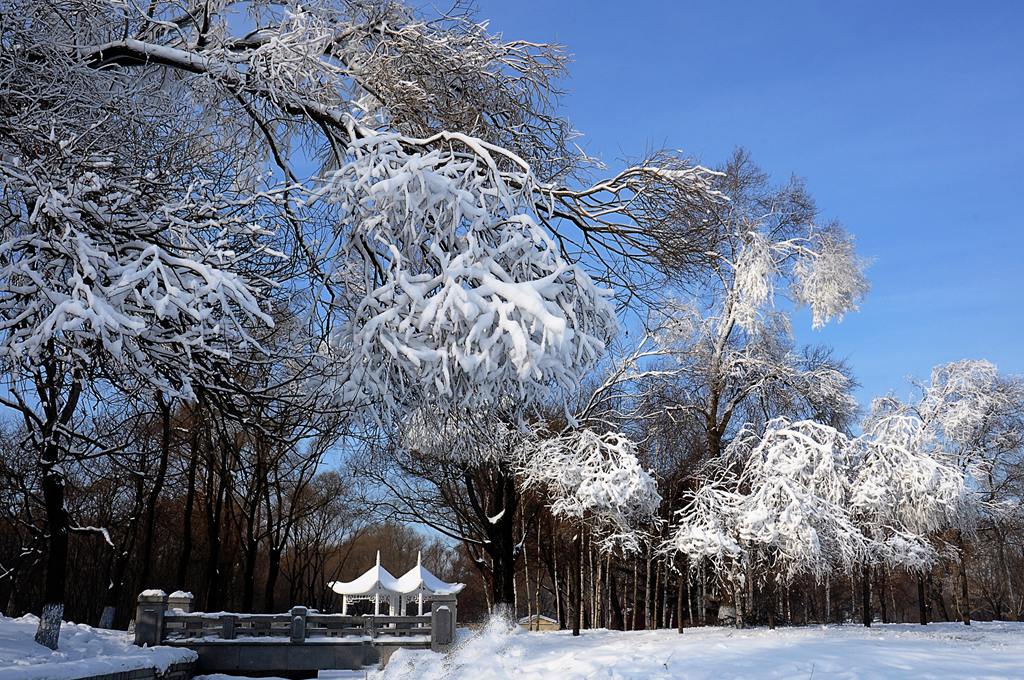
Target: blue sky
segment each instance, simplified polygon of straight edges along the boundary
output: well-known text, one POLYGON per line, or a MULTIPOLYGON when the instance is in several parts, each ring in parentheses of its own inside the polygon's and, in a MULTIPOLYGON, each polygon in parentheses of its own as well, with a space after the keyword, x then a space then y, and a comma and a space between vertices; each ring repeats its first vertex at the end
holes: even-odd
POLYGON ((816 333, 804 314, 796 326, 799 341, 828 343, 851 362, 861 383, 860 400, 891 391, 907 396, 907 375, 926 376, 933 365, 962 358, 989 358, 1007 372, 1024 373, 1024 207, 1024 2, 736 2, 561 2, 480 0, 479 15, 507 37, 560 42, 574 58, 562 108, 584 137, 586 151, 611 161, 662 146, 681 149, 708 164, 719 164, 737 144, 750 149, 756 162, 780 180, 792 173, 805 177, 825 217, 839 218, 856 237, 860 253, 874 260, 869 272, 873 289, 859 313, 816 333))

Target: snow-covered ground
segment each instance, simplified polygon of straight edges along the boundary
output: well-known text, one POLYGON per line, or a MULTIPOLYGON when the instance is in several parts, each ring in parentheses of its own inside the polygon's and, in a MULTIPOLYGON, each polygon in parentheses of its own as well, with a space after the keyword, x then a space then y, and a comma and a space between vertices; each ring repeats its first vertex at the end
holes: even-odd
POLYGON ((65 622, 62 626, 58 651, 52 651, 34 642, 33 638, 38 622, 38 617, 27 615, 19 618, 0 617, 0 680, 68 680, 92 675, 144 668, 157 668, 163 671, 175 663, 195 659, 194 651, 166 647, 141 648, 134 645, 126 632, 99 629, 84 625, 65 622))
POLYGON ((495 680, 551 677, 557 680, 618 679, 828 678, 832 679, 1024 678, 1024 623, 976 622, 969 627, 952 623, 932 624, 925 628, 915 624, 876 625, 869 629, 854 625, 740 630, 719 627, 689 629, 681 636, 674 631, 631 632, 585 631, 579 639, 566 632, 528 633, 495 623, 463 642, 460 648, 445 658, 428 652, 398 651, 382 674, 368 676, 382 680, 425 680, 437 678, 495 680))
MULTIPOLYGON (((396 652, 385 670, 322 672, 320 678, 384 680, 520 680, 528 678, 632 680, 636 679, 811 678, 847 679, 1024 678, 1024 623, 976 622, 969 628, 955 623, 930 624, 926 629, 915 624, 877 625, 869 629, 853 625, 741 630, 714 627, 689 629, 681 636, 673 631, 586 631, 577 639, 566 632, 528 633, 497 619, 478 633, 462 632, 460 645, 449 655, 403 650, 396 652)), ((28 616, 15 619, 0 617, 0 680, 66 679, 149 666, 163 668, 190 657, 191 651, 162 647, 143 649, 135 648, 124 632, 100 630, 83 625, 63 624, 60 650, 53 653, 31 641, 37 620, 28 616)), ((207 680, 229 680, 229 676, 217 675, 207 680)))

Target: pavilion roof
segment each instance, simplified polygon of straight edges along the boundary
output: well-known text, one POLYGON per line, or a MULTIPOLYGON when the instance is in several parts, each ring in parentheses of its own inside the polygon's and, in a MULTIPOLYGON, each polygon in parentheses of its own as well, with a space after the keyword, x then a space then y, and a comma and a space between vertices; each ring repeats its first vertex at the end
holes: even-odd
POLYGON ((417 565, 397 579, 381 565, 379 550, 375 565, 356 579, 347 582, 335 581, 327 584, 335 593, 347 596, 365 596, 377 594, 399 594, 406 595, 411 593, 422 592, 433 595, 442 595, 457 594, 466 586, 461 583, 447 583, 436 576, 422 565, 421 553, 417 557, 417 565))
POLYGON ((376 564, 363 574, 354 580, 346 582, 336 581, 328 583, 328 587, 338 594, 351 596, 370 595, 377 593, 392 593, 397 592, 398 580, 389 572, 381 566, 379 550, 377 551, 376 564))
POLYGON ((417 553, 417 565, 397 579, 397 590, 404 595, 422 590, 431 594, 441 595, 456 594, 464 588, 466 584, 458 583, 447 583, 438 578, 422 565, 421 554, 417 553))

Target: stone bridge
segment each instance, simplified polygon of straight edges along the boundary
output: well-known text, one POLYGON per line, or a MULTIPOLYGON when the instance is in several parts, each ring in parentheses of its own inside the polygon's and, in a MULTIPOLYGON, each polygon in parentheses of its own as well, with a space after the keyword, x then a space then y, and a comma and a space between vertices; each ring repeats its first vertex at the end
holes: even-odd
POLYGON ((274 614, 204 613, 192 611, 192 596, 185 593, 175 593, 170 596, 161 591, 146 591, 139 595, 135 629, 135 644, 140 645, 165 645, 187 647, 198 653, 196 671, 204 673, 233 673, 253 676, 270 675, 294 678, 316 677, 318 670, 341 669, 357 670, 370 665, 383 665, 397 648, 429 649, 443 652, 454 640, 457 611, 455 596, 433 598, 430 613, 418 616, 324 614, 295 606, 288 613, 274 614))

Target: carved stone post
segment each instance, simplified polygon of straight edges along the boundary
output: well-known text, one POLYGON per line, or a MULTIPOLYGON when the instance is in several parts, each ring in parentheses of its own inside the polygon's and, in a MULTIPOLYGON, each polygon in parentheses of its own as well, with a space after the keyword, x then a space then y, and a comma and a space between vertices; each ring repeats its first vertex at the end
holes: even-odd
POLYGON ((435 651, 443 651, 455 641, 455 634, 457 619, 457 599, 453 596, 437 596, 432 599, 431 624, 431 649, 435 651))
POLYGON ((154 646, 160 644, 163 634, 164 615, 166 611, 168 598, 165 592, 158 590, 147 590, 140 594, 138 598, 135 628, 135 644, 139 646, 154 646))
POLYGON ((185 613, 192 613, 193 609, 193 596, 191 592, 175 591, 168 596, 167 603, 168 610, 178 609, 185 613))
POLYGON ((306 627, 307 607, 296 606, 291 609, 291 643, 304 643, 306 636, 306 627))
POLYGON ((454 640, 454 628, 453 613, 449 608, 447 604, 440 604, 435 602, 431 614, 431 649, 434 651, 444 651, 454 640))

